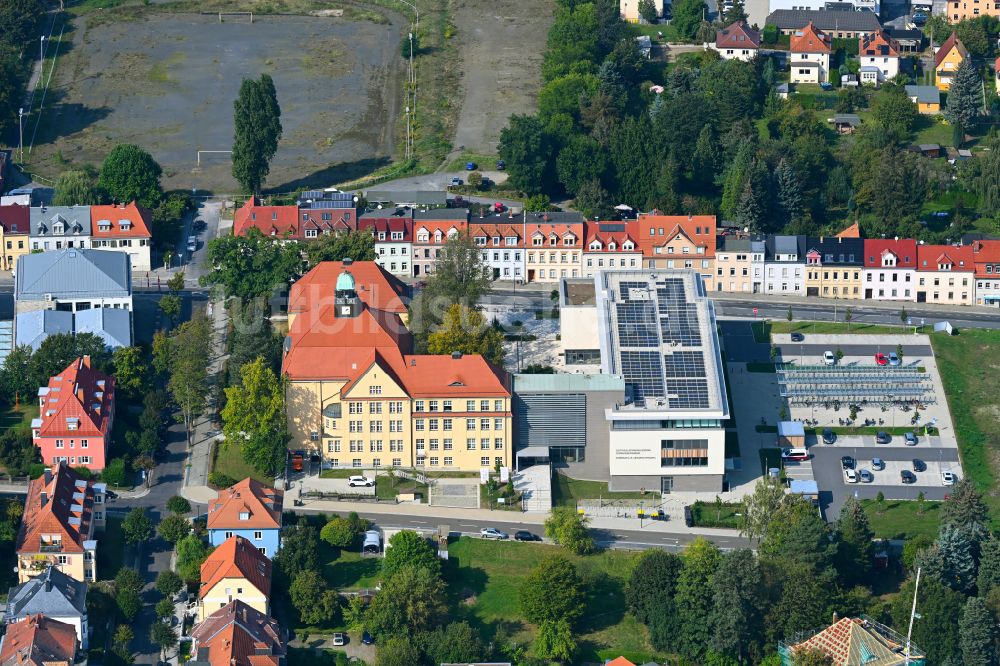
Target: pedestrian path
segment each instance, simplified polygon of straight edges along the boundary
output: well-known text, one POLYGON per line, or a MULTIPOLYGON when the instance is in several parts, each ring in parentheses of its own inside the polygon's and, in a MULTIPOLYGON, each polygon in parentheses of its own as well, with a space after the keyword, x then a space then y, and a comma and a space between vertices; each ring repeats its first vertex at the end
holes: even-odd
POLYGON ((547 514, 552 509, 551 471, 549 465, 535 465, 514 474, 512 479, 516 490, 522 495, 523 508, 526 512, 547 514))

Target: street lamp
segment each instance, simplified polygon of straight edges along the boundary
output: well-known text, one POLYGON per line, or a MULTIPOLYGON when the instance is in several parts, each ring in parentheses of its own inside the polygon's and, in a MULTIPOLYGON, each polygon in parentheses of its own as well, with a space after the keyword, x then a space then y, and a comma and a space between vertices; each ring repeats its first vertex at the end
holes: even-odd
POLYGON ((44 59, 44 54, 45 50, 44 43, 45 45, 46 36, 42 35, 40 39, 40 66, 44 59))
POLYGON ((19 160, 23 165, 23 116, 25 115, 23 107, 18 109, 19 129, 19 148, 20 160, 19 160))

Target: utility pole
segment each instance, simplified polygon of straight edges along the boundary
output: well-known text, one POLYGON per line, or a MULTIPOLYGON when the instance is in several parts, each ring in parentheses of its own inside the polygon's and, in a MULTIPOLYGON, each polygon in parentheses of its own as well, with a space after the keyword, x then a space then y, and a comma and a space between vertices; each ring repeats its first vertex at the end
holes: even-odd
POLYGON ((913 624, 916 614, 917 593, 918 593, 921 572, 921 568, 918 568, 916 580, 909 624, 906 641, 905 652, 906 650, 905 663, 904 661, 905 666, 909 666, 910 662, 911 648, 911 639, 913 624))
POLYGON ((19 160, 23 166, 23 118, 25 114, 22 106, 18 111, 19 127, 19 152, 20 156, 19 160))

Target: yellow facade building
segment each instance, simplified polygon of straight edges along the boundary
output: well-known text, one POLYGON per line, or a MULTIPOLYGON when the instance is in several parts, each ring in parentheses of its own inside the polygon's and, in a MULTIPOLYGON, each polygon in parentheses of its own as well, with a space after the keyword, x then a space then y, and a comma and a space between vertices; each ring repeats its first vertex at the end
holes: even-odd
POLYGON ((936 84, 939 90, 947 92, 950 88, 951 82, 955 74, 963 62, 970 57, 967 49, 954 31, 935 53, 935 72, 936 84))
POLYGON ((198 621, 202 621, 217 610, 236 600, 242 601, 265 615, 269 613, 269 598, 271 589, 272 563, 252 542, 240 536, 232 536, 214 550, 200 567, 201 581, 198 604, 198 621))
POLYGON ((806 245, 806 295, 827 298, 857 300, 863 298, 862 281, 864 254, 864 239, 852 237, 837 236, 835 237, 808 237, 806 245))

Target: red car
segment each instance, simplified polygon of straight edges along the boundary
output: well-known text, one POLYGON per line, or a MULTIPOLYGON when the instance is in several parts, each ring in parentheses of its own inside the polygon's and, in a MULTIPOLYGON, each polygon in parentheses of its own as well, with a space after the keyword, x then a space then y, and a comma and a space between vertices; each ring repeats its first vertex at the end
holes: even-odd
POLYGON ((881 353, 877 353, 874 358, 877 365, 882 366, 888 365, 888 360, 885 355, 881 353))

